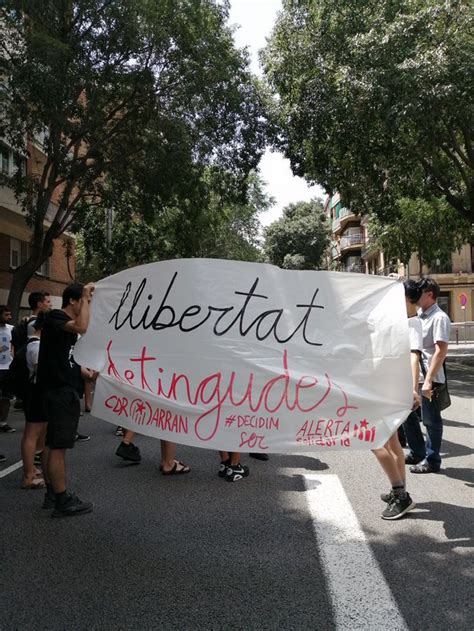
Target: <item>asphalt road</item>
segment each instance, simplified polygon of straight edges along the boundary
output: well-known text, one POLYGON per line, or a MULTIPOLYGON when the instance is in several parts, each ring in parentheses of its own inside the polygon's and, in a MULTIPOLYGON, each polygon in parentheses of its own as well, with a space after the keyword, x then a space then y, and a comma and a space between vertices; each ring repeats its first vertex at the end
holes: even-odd
MULTIPOLYGON (((389 522, 379 519, 383 507, 378 494, 388 489, 376 460, 369 452, 308 455, 272 455, 268 463, 247 459, 252 470, 248 479, 231 485, 217 477, 217 454, 199 449, 179 448, 179 457, 193 467, 190 475, 165 478, 158 471, 158 442, 139 436, 144 461, 138 466, 124 464, 114 454, 118 440, 111 425, 85 416, 79 429, 92 435, 90 442, 78 444, 69 456, 70 485, 82 498, 96 502, 94 513, 76 519, 53 520, 41 506, 42 492, 19 490, 20 469, 0 479, 1 532, 0 630, 139 630, 276 629, 288 630, 373 629, 364 613, 379 606, 364 575, 352 577, 351 542, 337 544, 348 553, 347 574, 354 586, 354 614, 350 626, 337 624, 333 587, 328 580, 308 503, 306 474, 338 478, 395 605, 383 628, 388 631, 398 628, 394 618, 402 617, 408 630, 465 630, 473 628, 474 478, 473 474, 474 368, 457 364, 449 371, 453 404, 446 412, 443 470, 440 474, 423 476, 408 475, 409 490, 418 507, 401 521, 389 522)), ((18 432, 0 436, 0 451, 9 457, 2 470, 18 460, 22 415, 15 411, 9 420, 18 432)))

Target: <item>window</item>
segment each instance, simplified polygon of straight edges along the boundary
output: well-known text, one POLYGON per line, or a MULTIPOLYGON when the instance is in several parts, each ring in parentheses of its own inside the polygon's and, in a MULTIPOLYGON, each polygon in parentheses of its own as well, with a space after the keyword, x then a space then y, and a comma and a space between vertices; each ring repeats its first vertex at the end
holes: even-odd
POLYGON ((444 262, 443 263, 440 259, 436 259, 430 266, 430 273, 435 274, 452 274, 452 261, 444 262))
POLYGON ((449 317, 450 313, 451 292, 447 291, 448 292, 440 292, 440 295, 437 302, 439 306, 449 317))
POLYGON ((16 239, 10 238, 10 267, 15 270, 21 263, 21 242, 16 239))
POLYGON ((0 145, 1 170, 3 175, 11 175, 11 154, 9 150, 5 147, 0 145))
POLYGON ((18 154, 13 154, 13 152, 4 145, 0 145, 0 166, 2 175, 12 176, 19 170, 22 176, 26 176, 26 158, 18 154))
POLYGON ((47 258, 43 263, 37 270, 36 273, 42 276, 49 276, 49 258, 47 258))
MULTIPOLYGON (((10 268, 15 269, 26 262, 30 254, 30 244, 27 242, 18 240, 14 238, 10 238, 10 268)), ((36 270, 36 274, 48 277, 50 272, 49 267, 49 258, 36 270)))

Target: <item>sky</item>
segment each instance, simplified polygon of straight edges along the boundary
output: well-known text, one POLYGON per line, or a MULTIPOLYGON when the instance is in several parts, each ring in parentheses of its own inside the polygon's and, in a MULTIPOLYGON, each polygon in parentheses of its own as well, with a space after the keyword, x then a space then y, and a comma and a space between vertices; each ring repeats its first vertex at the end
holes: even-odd
MULTIPOLYGON (((266 45, 266 39, 270 34, 278 13, 281 8, 281 0, 231 0, 230 23, 236 27, 234 36, 236 44, 239 48, 247 47, 251 57, 251 67, 253 72, 262 75, 258 60, 258 51, 266 45)), ((307 201, 315 197, 324 197, 324 191, 318 186, 309 187, 304 179, 293 176, 289 161, 281 154, 267 150, 260 163, 260 173, 267 185, 266 190, 276 201, 274 207, 260 217, 261 223, 265 226, 276 220, 281 214, 282 209, 290 203, 300 201, 307 201)))

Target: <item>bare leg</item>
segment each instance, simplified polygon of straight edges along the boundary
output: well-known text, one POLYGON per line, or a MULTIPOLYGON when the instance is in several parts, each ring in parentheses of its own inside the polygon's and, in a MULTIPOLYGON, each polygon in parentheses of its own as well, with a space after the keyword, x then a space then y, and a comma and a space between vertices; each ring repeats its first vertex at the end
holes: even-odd
POLYGON ((161 460, 160 467, 161 471, 165 474, 169 472, 173 469, 178 473, 185 472, 189 472, 189 467, 183 464, 176 460, 176 444, 165 440, 161 440, 161 460))
POLYGON ((48 471, 49 463, 49 457, 50 451, 48 447, 44 447, 42 451, 41 458, 43 472, 43 476, 46 484, 50 484, 50 480, 48 471))
POLYGON ((135 434, 134 432, 130 430, 126 430, 125 434, 122 439, 122 443, 123 442, 126 444, 130 444, 134 441, 133 440, 135 434))
POLYGON ((66 491, 66 466, 65 461, 66 449, 49 449, 48 468, 48 473, 54 493, 57 494, 62 493, 66 491))
POLYGON ((91 410, 92 406, 93 394, 93 382, 89 380, 85 380, 84 383, 84 402, 85 410, 86 412, 91 410))
POLYGON ((385 446, 378 449, 374 449, 373 452, 389 480, 392 487, 404 486, 404 479, 400 477, 400 474, 397 463, 389 450, 385 446))
POLYGON ((23 469, 24 473, 23 480, 23 484, 29 484, 35 479, 35 473, 34 458, 38 442, 41 440, 41 436, 43 436, 43 442, 47 424, 45 423, 32 423, 26 422, 21 442, 21 453, 23 464, 23 469))
POLYGON ((391 453, 392 457, 397 464, 399 475, 401 480, 405 482, 406 478, 406 474, 405 455, 402 447, 399 440, 398 434, 399 433, 395 432, 386 444, 385 446, 390 453, 391 453))

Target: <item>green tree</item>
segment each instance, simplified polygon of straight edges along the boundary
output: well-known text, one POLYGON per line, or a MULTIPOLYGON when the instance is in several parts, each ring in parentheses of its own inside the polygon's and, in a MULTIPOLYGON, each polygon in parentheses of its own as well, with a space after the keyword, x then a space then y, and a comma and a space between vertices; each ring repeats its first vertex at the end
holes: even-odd
POLYGON ((323 262, 324 254, 329 244, 330 229, 320 201, 315 200, 310 202, 300 202, 291 204, 284 208, 282 216, 276 221, 269 225, 264 232, 264 250, 269 262, 280 267, 290 269, 319 269, 323 262))
POLYGON ((51 252, 53 240, 68 230, 79 227, 90 214, 119 192, 137 188, 141 191, 136 210, 147 221, 147 208, 154 211, 171 206, 197 208, 192 199, 199 199, 203 169, 209 164, 227 170, 239 182, 257 165, 264 144, 266 123, 256 82, 248 71, 248 56, 236 49, 227 23, 229 3, 210 0, 40 0, 4 0, 0 19, 2 46, 0 75, 5 77, 5 89, 0 92, 0 135, 17 153, 25 155, 25 139, 43 135, 46 158, 40 173, 4 178, 1 183, 13 187, 33 233, 29 260, 14 272, 9 301, 15 313, 28 280, 51 252))
POLYGON ((474 218, 474 16, 471 0, 397 0, 286 0, 263 57, 266 76, 278 97, 274 112, 280 124, 280 146, 289 158, 296 174, 320 183, 329 191, 339 190, 346 204, 362 212, 376 211, 381 217, 390 217, 400 197, 444 197, 460 216, 472 222, 474 218))
POLYGON ((460 215, 444 201, 437 199, 431 200, 402 198, 398 202, 398 211, 396 220, 390 223, 382 222, 374 216, 369 223, 369 232, 373 245, 383 251, 386 257, 398 259, 407 266, 413 253, 417 253, 419 265, 421 270, 423 263, 429 267, 437 258, 444 263, 451 261, 452 252, 461 248, 471 237, 471 224, 458 216, 460 215))
POLYGON ((161 260, 180 257, 202 257, 257 261, 262 258, 260 242, 260 215, 269 209, 274 201, 264 192, 264 184, 256 173, 251 173, 244 184, 245 196, 237 189, 232 192, 232 182, 225 174, 209 167, 203 174, 199 213, 184 205, 162 209, 152 218, 149 209, 147 219, 138 211, 139 191, 134 195, 129 191, 120 195, 110 207, 101 206, 96 213, 87 216, 79 233, 78 244, 78 273, 81 278, 97 280, 107 275, 135 265, 161 260))

